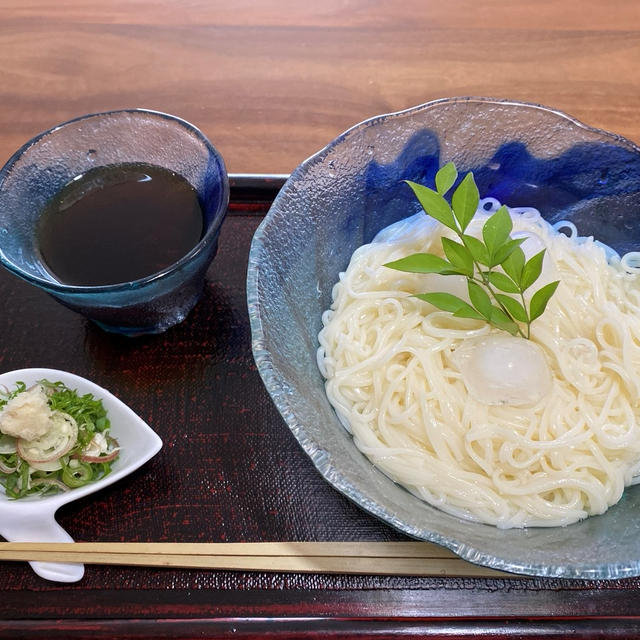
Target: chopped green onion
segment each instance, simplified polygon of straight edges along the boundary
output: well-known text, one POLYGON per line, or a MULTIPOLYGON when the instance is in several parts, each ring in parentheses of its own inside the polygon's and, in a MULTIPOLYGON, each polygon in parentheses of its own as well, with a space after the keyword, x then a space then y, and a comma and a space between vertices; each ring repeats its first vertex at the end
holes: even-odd
MULTIPOLYGON (((9 498, 17 499, 36 494, 43 495, 80 487, 104 477, 112 471, 112 462, 117 459, 118 443, 107 434, 111 424, 101 400, 97 399, 91 394, 81 395, 61 382, 53 382, 42 380, 37 383, 43 387, 48 397, 48 404, 52 411, 66 414, 76 421, 78 428, 78 436, 72 448, 66 450, 59 460, 61 468, 53 471, 36 469, 20 456, 20 448, 15 445, 26 442, 0 432, 0 484, 9 498), (106 438, 101 438, 108 450, 103 454, 93 455, 87 460, 82 459, 87 449, 97 433, 103 433, 106 438), (109 459, 106 463, 98 458, 103 455, 109 459)), ((17 382, 14 390, 0 389, 0 412, 8 401, 27 390, 26 385, 22 382, 17 382)))

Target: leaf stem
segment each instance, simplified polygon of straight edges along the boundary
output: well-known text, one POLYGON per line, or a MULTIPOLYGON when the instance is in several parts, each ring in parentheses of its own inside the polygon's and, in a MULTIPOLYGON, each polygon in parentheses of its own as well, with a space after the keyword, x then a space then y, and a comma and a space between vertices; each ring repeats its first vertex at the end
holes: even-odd
MULTIPOLYGON (((482 272, 479 265, 474 260, 474 264, 478 270, 482 277, 482 281, 476 278, 469 278, 483 285, 488 291, 491 297, 498 306, 500 307, 507 317, 512 319, 517 328, 519 335, 524 338, 529 339, 530 335, 529 330, 526 336, 520 327, 519 323, 515 320, 500 300, 496 297, 495 292, 488 278, 488 274, 492 272, 490 267, 486 274, 482 272)), ((530 327, 530 323, 528 323, 528 328, 530 327)))
MULTIPOLYGON (((492 271, 491 266, 486 273, 482 271, 480 263, 478 263, 472 256, 472 260, 474 267, 474 273, 476 272, 480 275, 480 279, 474 276, 467 276, 468 280, 474 281, 483 286, 487 289, 493 301, 497 304, 507 317, 512 319, 518 331, 518 334, 523 338, 530 339, 530 321, 527 325, 527 335, 523 332, 518 322, 514 319, 506 308, 495 295, 495 292, 489 280, 489 275, 492 271)), ((457 229, 453 229, 463 242, 462 233, 457 229)), ((519 294, 521 295, 524 308, 524 300, 522 292, 519 294)))
POLYGON ((527 334, 525 338, 530 339, 531 331, 531 322, 529 312, 527 311, 526 302, 525 304, 524 294, 522 290, 520 290, 520 296, 521 302, 527 316, 528 320, 526 324, 527 324, 527 334))

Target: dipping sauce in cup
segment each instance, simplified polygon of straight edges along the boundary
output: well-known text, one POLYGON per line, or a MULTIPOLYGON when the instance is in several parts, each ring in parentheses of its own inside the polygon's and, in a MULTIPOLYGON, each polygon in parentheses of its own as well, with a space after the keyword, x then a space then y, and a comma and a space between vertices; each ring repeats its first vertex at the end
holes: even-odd
POLYGON ((49 202, 38 223, 37 239, 43 262, 53 276, 65 284, 94 286, 121 283, 140 279, 167 268, 187 254, 201 240, 204 221, 196 190, 181 176, 161 167, 143 164, 122 164, 91 169, 68 184, 49 202))
POLYGON ((47 292, 66 305, 110 331, 131 335, 161 332, 183 320, 196 303, 202 290, 206 271, 215 254, 220 228, 226 213, 229 194, 227 174, 221 155, 198 129, 180 118, 152 111, 135 109, 93 114, 64 123, 35 137, 12 156, 0 173, 0 261, 10 271, 47 292))

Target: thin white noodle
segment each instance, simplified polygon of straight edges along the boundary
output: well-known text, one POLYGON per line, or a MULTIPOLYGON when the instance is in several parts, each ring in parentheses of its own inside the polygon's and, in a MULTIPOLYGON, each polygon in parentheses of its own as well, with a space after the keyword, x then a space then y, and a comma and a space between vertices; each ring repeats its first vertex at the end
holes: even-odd
POLYGON ((621 257, 621 265, 627 272, 635 274, 640 273, 640 252, 630 252, 621 257))
MULTIPOLYGON (((426 291, 430 276, 398 272, 382 265, 415 252, 437 252, 444 229, 417 215, 380 233, 374 242, 358 249, 334 288, 332 308, 322 315, 323 327, 319 335, 318 366, 326 381, 327 396, 358 447, 385 473, 424 500, 454 515, 503 527, 561 526, 604 511, 620 499, 624 487, 637 481, 640 469, 640 293, 636 276, 640 271, 640 252, 621 257, 591 238, 579 237, 574 224, 565 221, 555 224, 556 230, 568 230, 569 236, 557 232, 529 207, 511 211, 515 234, 523 233, 546 246, 545 270, 535 288, 555 278, 562 282, 544 314, 532 326, 532 338, 543 350, 554 377, 550 394, 534 406, 485 405, 469 395, 453 354, 466 341, 497 332, 484 323, 454 318, 409 295, 426 291)), ((487 216, 501 207, 494 198, 480 202, 478 216, 487 216)))

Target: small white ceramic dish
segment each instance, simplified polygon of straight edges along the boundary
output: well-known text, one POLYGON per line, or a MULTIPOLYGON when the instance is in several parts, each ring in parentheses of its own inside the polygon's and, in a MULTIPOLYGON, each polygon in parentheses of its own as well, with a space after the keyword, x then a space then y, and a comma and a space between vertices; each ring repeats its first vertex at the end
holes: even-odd
MULTIPOLYGON (((8 499, 0 487, 0 533, 7 541, 26 542, 73 542, 72 537, 55 521, 55 513, 62 505, 91 494, 117 481, 137 469, 155 455, 162 447, 162 440, 146 423, 121 401, 108 391, 84 378, 61 370, 41 368, 28 368, 0 374, 0 384, 12 389, 18 381, 24 382, 28 387, 40 380, 60 381, 80 394, 90 393, 102 401, 111 423, 111 435, 117 439, 121 448, 120 457, 113 463, 111 474, 96 482, 64 493, 41 497, 36 496, 15 500, 8 499)), ((31 562, 32 569, 40 576, 51 581, 72 582, 80 580, 84 573, 84 564, 31 562)))

